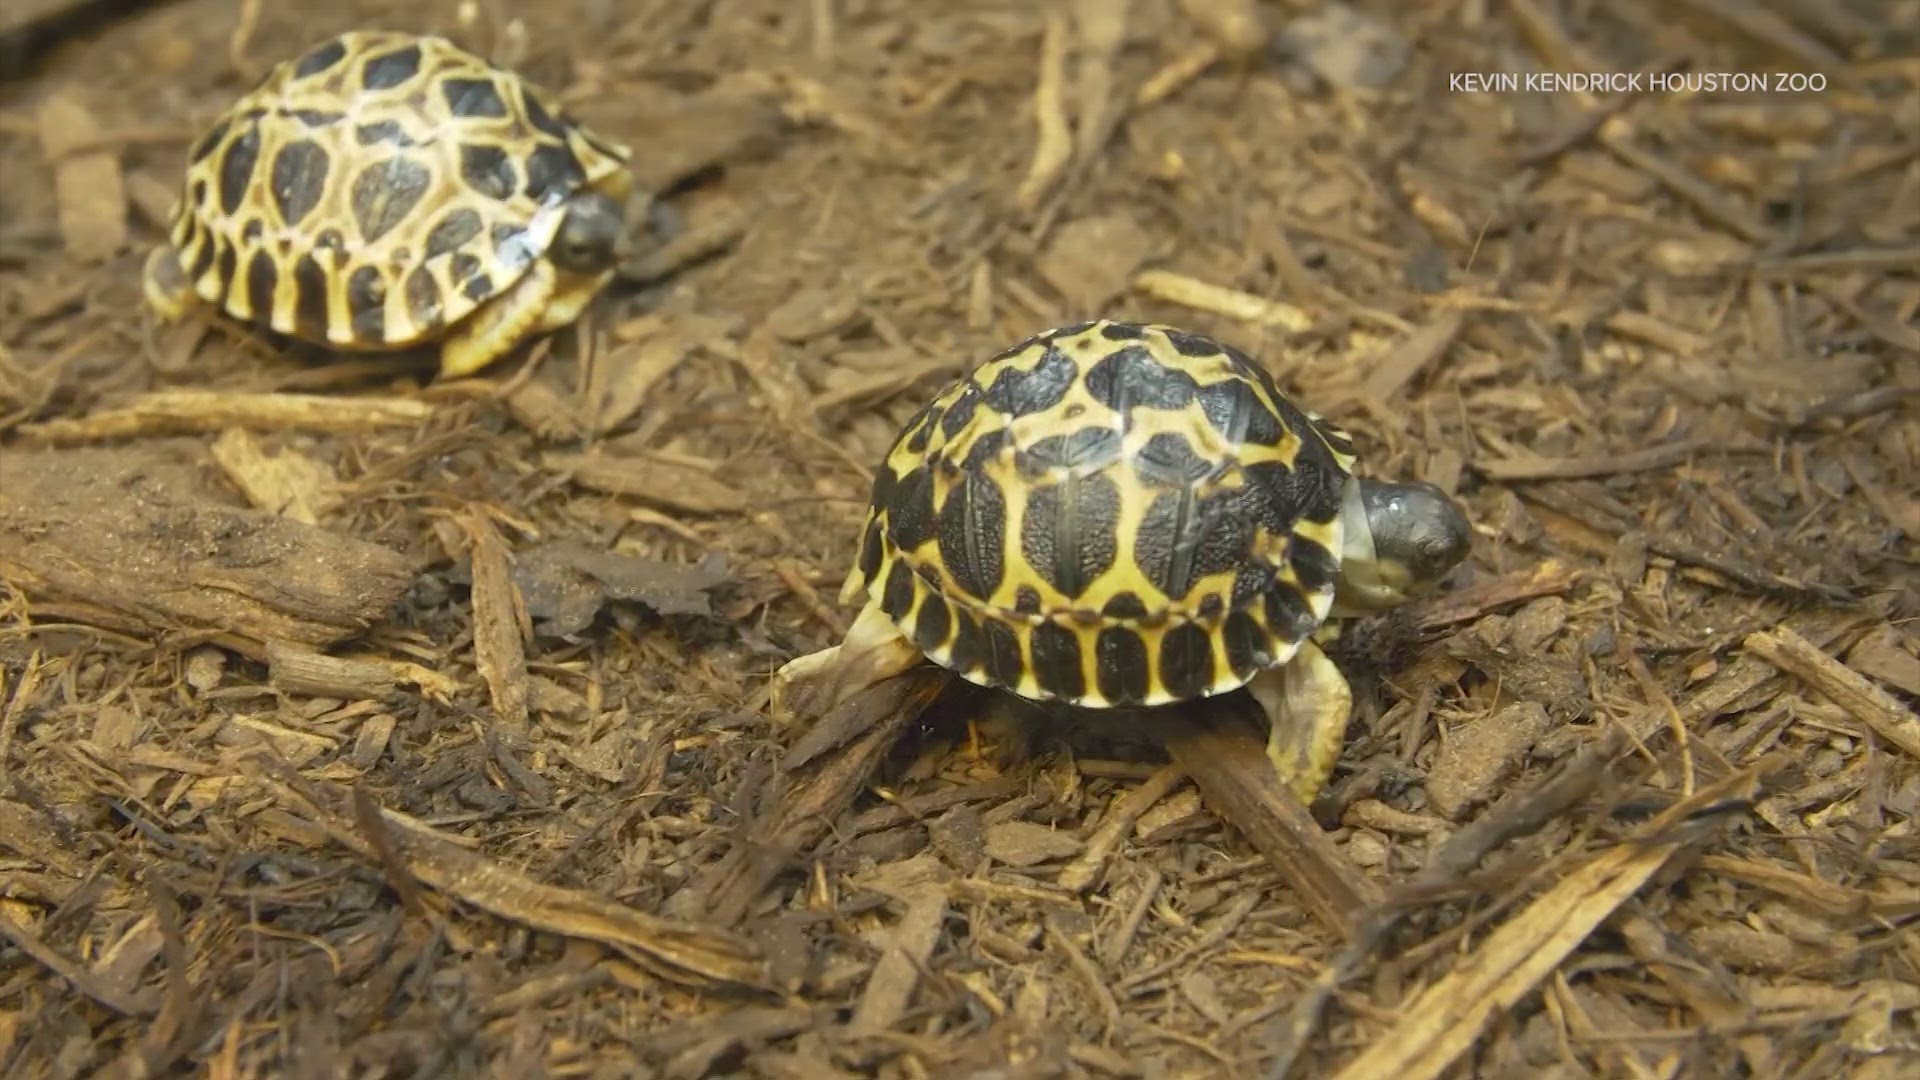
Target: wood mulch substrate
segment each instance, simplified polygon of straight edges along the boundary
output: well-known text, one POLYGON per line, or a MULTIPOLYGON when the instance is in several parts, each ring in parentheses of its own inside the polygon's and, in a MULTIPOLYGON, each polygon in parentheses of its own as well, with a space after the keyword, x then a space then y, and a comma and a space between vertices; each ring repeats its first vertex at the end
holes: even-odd
POLYGON ((102 24, 35 10, 34 29, 87 27, 0 81, 0 1074, 10 1077, 1471 1077, 1894 1077, 1920 1073, 1920 717, 1920 84, 1915 3, 1261 4, 1198 0, 989 5, 875 0, 300 5, 174 0, 102 24), (1368 471, 1436 480, 1472 508, 1478 549, 1448 593, 1349 630, 1336 657, 1357 685, 1354 731, 1332 790, 1311 809, 1289 802, 1260 768, 1259 735, 1234 697, 1125 729, 1002 709, 925 671, 878 686, 809 731, 769 720, 767 674, 847 629, 837 598, 875 461, 899 424, 946 378, 1037 330, 1099 314, 1163 321, 1232 341, 1357 435, 1368 471), (583 119, 629 144, 676 225, 584 322, 474 380, 433 385, 431 357, 322 359, 216 323, 156 329, 139 304, 138 263, 168 210, 186 143, 265 66, 352 25, 441 30, 563 92, 583 119), (1543 72, 1818 75, 1819 90, 1450 90, 1450 75, 1543 72))

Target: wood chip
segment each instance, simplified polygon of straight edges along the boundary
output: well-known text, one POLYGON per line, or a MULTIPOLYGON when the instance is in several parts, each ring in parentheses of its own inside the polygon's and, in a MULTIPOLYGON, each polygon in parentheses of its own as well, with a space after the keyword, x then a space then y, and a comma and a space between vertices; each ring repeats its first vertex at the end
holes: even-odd
POLYGON ((1469 805, 1496 795, 1499 783, 1512 774, 1527 753, 1548 728, 1550 722, 1546 710, 1537 702, 1521 701, 1470 722, 1446 734, 1427 776, 1427 793, 1434 808, 1447 817, 1457 819, 1469 805))
POLYGON ((529 685, 525 652, 532 639, 532 625, 522 596, 512 577, 510 549, 488 518, 479 510, 469 510, 457 518, 466 540, 472 573, 473 650, 476 668, 487 686, 495 716, 517 731, 524 731, 528 722, 529 685))
POLYGON ((925 967, 940 937, 947 908, 946 891, 942 886, 924 887, 911 899, 899 924, 884 935, 886 941, 848 1027, 850 1034, 876 1035, 887 1031, 906 1015, 920 973, 925 967))
POLYGON ((117 255, 128 246, 127 197, 117 152, 101 142, 102 126, 77 91, 62 89, 48 95, 41 105, 39 116, 43 152, 53 167, 59 227, 69 257, 85 263, 100 263, 117 255))
POLYGON ((335 504, 337 479, 330 466, 289 448, 269 454, 245 428, 228 428, 210 447, 215 460, 255 508, 312 526, 335 504))
POLYGON ((1905 693, 1920 697, 1920 655, 1916 655, 1913 639, 1891 626, 1884 626, 1870 632, 1852 647, 1847 656, 1849 666, 1905 693))
POLYGON ((1920 759, 1920 719, 1885 692, 1788 627, 1783 626, 1771 631, 1757 632, 1748 636, 1743 643, 1746 649, 1819 691, 1885 740, 1920 759))
MULTIPOLYGON (((407 874, 421 884, 506 919, 537 929, 598 942, 614 949, 658 977, 689 985, 729 984, 769 989, 767 965, 754 944, 713 926, 655 916, 594 893, 548 885, 461 847, 454 839, 394 810, 379 810, 388 837, 407 874)), ((306 794, 275 778, 267 782, 286 811, 321 827, 332 840, 370 861, 378 858, 371 845, 347 816, 325 809, 306 794)))
POLYGON ((1389 402, 1449 349, 1461 331, 1465 317, 1465 312, 1453 311, 1442 315, 1402 341, 1376 363, 1363 386, 1365 393, 1379 402, 1389 402))
POLYGON ((236 635, 229 644, 257 657, 271 640, 321 647, 355 636, 383 620, 413 579, 408 559, 386 548, 257 511, 233 508, 201 478, 197 444, 148 444, 138 447, 4 452, 7 483, 0 486, 0 575, 39 599, 95 606, 123 630, 163 636, 185 625, 236 635))
POLYGON ((1073 835, 1035 823, 1020 821, 995 822, 985 829, 984 852, 996 861, 1012 866, 1025 868, 1076 855, 1083 849, 1084 843, 1073 835))
POLYGON ((1477 460, 1471 466, 1489 478, 1510 481, 1584 478, 1659 470, 1680 464, 1709 446, 1702 439, 1680 439, 1671 442, 1635 450, 1604 452, 1578 458, 1546 458, 1529 455, 1501 460, 1477 460))
POLYGON ((641 408, 651 390, 707 342, 723 338, 738 326, 738 320, 690 314, 649 316, 637 321, 634 326, 615 329, 615 344, 598 353, 591 368, 585 394, 592 434, 605 434, 621 426, 641 408))
POLYGON ((1303 310, 1290 304, 1211 284, 1188 276, 1161 270, 1147 270, 1135 276, 1133 284, 1139 291, 1169 302, 1259 325, 1278 327, 1294 333, 1303 332, 1312 325, 1312 318, 1303 310))
POLYGON ((744 512, 748 505, 748 495, 701 470, 650 456, 629 456, 597 451, 584 454, 551 452, 542 456, 544 467, 570 475, 575 484, 609 494, 630 497, 672 509, 705 514, 744 512))
POLYGON ((1201 30, 1228 53, 1249 54, 1264 48, 1269 42, 1269 33, 1256 0, 1179 0, 1178 7, 1201 30))
POLYGON ((419 399, 366 397, 336 398, 314 395, 204 390, 168 390, 149 393, 124 406, 100 411, 80 419, 62 419, 22 425, 15 432, 25 440, 61 443, 160 435, 210 433, 237 426, 255 430, 307 430, 345 434, 399 427, 416 427, 435 414, 434 406, 419 399))
POLYGON ((1086 313, 1098 312, 1128 289, 1138 267, 1149 257, 1155 240, 1128 211, 1117 212, 1075 219, 1059 226, 1036 265, 1037 272, 1064 297, 1071 310, 1086 313))
MULTIPOLYGON (((567 539, 529 546, 516 553, 512 576, 537 630, 543 635, 569 637, 587 629, 605 606, 617 601, 636 603, 659 615, 709 616, 713 614, 711 590, 732 581, 724 554, 715 553, 692 566, 594 548, 578 540, 567 539)), ((470 576, 456 570, 449 579, 471 581, 470 576)))
POLYGON ((1046 22, 1037 69, 1038 75, 1033 101, 1036 130, 1036 146, 1027 174, 1015 194, 1015 204, 1024 211, 1032 211, 1051 190, 1073 157, 1073 141, 1065 106, 1066 61, 1069 36, 1067 18, 1060 14, 1052 14, 1046 22))

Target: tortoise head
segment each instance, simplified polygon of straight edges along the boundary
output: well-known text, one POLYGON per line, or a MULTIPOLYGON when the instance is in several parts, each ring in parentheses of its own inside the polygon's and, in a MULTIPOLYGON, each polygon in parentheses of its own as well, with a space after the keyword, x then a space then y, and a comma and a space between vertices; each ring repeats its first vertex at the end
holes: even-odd
POLYGON ((1342 558, 1334 606, 1342 614, 1362 614, 1391 608, 1430 592, 1465 559, 1471 549, 1472 529, 1460 505, 1434 484, 1419 482, 1388 482, 1355 478, 1348 486, 1342 522, 1342 558))
POLYGON ((565 204, 564 215, 553 240, 550 253, 555 265, 564 270, 584 274, 596 274, 612 268, 620 258, 626 228, 624 207, 608 194, 593 190, 583 190, 572 195, 565 204))

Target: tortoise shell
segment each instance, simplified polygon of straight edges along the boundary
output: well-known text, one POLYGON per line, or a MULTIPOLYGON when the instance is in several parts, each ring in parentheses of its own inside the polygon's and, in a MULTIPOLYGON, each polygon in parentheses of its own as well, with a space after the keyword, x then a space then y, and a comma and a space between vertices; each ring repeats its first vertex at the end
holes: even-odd
POLYGON ((331 39, 278 66, 218 118, 191 149, 182 197, 172 215, 170 239, 195 294, 232 316, 310 342, 354 349, 397 349, 431 338, 516 283, 547 250, 561 221, 561 201, 588 187, 624 201, 631 189, 627 149, 597 137, 567 117, 545 92, 440 37, 358 30, 331 39))
POLYGON ((948 386, 905 425, 876 476, 859 556, 841 594, 850 603, 864 592, 926 656, 975 683, 1084 707, 1152 706, 1236 690, 1261 670, 1286 662, 1329 616, 1341 554, 1341 516, 1354 458, 1351 440, 1338 427, 1290 402, 1252 359, 1229 346, 1169 327, 1100 320, 1050 330, 1020 343, 948 386))

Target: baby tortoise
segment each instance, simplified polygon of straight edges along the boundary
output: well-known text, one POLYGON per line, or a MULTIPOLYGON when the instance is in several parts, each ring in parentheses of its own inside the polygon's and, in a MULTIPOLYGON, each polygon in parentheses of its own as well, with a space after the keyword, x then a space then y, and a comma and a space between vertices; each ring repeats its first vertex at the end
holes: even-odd
POLYGON ((190 151, 182 197, 173 211, 169 240, 150 253, 143 278, 148 301, 165 320, 203 304, 302 341, 352 351, 395 350, 438 341, 442 378, 474 374, 523 341, 569 324, 613 276, 625 240, 627 202, 633 190, 627 148, 598 137, 567 117, 547 94, 441 37, 356 30, 330 39, 277 68, 215 121, 190 151))
POLYGON ((926 657, 977 684, 1008 690, 1026 699, 1096 709, 1155 706, 1248 688, 1271 722, 1268 754, 1282 779, 1306 802, 1319 794, 1342 748, 1352 700, 1345 678, 1313 641, 1328 620, 1384 610, 1431 590, 1469 554, 1472 530, 1460 507, 1434 485, 1358 479, 1352 442, 1337 426, 1289 401, 1255 362, 1234 348, 1170 327, 1102 320, 1048 330, 1009 349, 949 386, 905 425, 876 476, 858 558, 842 589, 843 602, 867 601, 842 645, 790 661, 775 677, 777 712, 818 712, 926 657))

